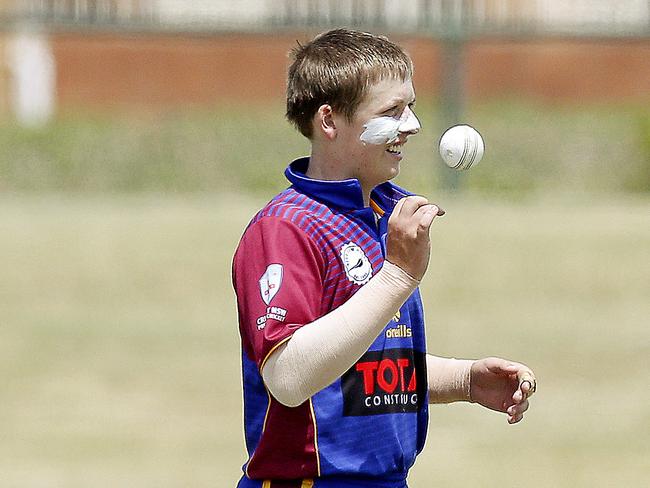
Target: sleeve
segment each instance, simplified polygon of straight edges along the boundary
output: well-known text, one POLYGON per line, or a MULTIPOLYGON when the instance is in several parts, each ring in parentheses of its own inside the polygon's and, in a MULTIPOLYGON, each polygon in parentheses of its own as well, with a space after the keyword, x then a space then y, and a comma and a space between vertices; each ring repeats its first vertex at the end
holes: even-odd
POLYGON ((324 272, 324 260, 321 252, 311 237, 290 221, 274 217, 265 217, 251 225, 244 234, 233 259, 233 280, 237 301, 240 331, 245 352, 254 360, 260 370, 270 354, 302 326, 320 317, 324 272))

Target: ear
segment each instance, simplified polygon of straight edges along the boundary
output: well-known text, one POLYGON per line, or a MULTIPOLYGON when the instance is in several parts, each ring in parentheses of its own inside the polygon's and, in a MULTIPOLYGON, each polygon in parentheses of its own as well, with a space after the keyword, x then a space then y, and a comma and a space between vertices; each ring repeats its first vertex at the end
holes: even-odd
POLYGON ((335 140, 337 133, 337 129, 332 107, 328 103, 320 106, 316 113, 314 127, 322 134, 329 140, 335 140))

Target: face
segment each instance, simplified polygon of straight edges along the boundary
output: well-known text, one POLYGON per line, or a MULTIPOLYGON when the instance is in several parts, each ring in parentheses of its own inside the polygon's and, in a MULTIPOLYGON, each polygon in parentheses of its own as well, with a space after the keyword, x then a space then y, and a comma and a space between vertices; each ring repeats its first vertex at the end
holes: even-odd
POLYGON ((415 93, 411 79, 404 81, 386 78, 370 88, 365 99, 359 106, 352 122, 340 119, 337 123, 337 144, 342 155, 350 166, 351 176, 359 179, 362 187, 368 191, 377 185, 393 178, 398 175, 402 158, 402 149, 409 136, 418 132, 420 125, 412 110, 415 102, 415 93))

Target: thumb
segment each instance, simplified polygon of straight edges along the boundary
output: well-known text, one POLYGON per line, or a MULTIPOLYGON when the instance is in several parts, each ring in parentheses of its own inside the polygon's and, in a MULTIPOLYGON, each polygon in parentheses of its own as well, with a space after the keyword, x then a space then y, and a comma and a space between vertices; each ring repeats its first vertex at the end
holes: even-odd
POLYGON ((422 206, 418 209, 416 213, 419 218, 419 228, 423 231, 428 231, 428 230, 436 216, 441 215, 439 207, 433 204, 427 204, 422 206))

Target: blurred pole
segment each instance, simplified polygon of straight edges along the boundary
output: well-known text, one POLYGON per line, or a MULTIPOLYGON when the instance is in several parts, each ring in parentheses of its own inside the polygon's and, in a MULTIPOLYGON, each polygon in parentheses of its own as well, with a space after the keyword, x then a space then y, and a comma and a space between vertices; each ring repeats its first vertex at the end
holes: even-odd
POLYGON ((284 5, 284 12, 285 16, 284 21, 286 25, 292 25, 297 19, 297 7, 294 0, 285 0, 284 5))
POLYGON ((422 29, 426 29, 430 28, 431 24, 432 11, 431 4, 431 0, 419 0, 419 4, 418 6, 419 10, 418 15, 418 28, 422 29))
POLYGON ((384 0, 375 0, 374 5, 374 14, 373 23, 375 27, 383 27, 385 24, 385 5, 384 0))
POLYGON ((363 23, 365 18, 364 12, 362 6, 358 0, 352 0, 352 21, 353 25, 359 25, 363 23))
MULTIPOLYGON (((449 127, 463 122, 464 112, 465 84, 464 46, 466 39, 465 22, 469 9, 464 0, 442 0, 441 8, 441 23, 444 29, 442 40, 441 88, 440 112, 443 132, 449 127)), ((444 188, 454 192, 461 190, 460 185, 459 172, 440 163, 441 182, 444 188)), ((437 152, 437 143, 435 148, 437 152)))
POLYGON ((7 48, 7 60, 9 76, 9 104, 19 124, 26 127, 39 127, 50 121, 54 114, 56 93, 56 71, 55 60, 50 44, 48 36, 32 25, 23 25, 18 28, 16 32, 11 35, 7 48))
POLYGON ((330 0, 329 5, 329 22, 332 24, 337 24, 341 23, 341 19, 343 18, 341 4, 340 0, 330 0))
POLYGON ((314 26, 318 25, 319 21, 319 8, 317 0, 309 0, 307 3, 307 26, 314 26))

